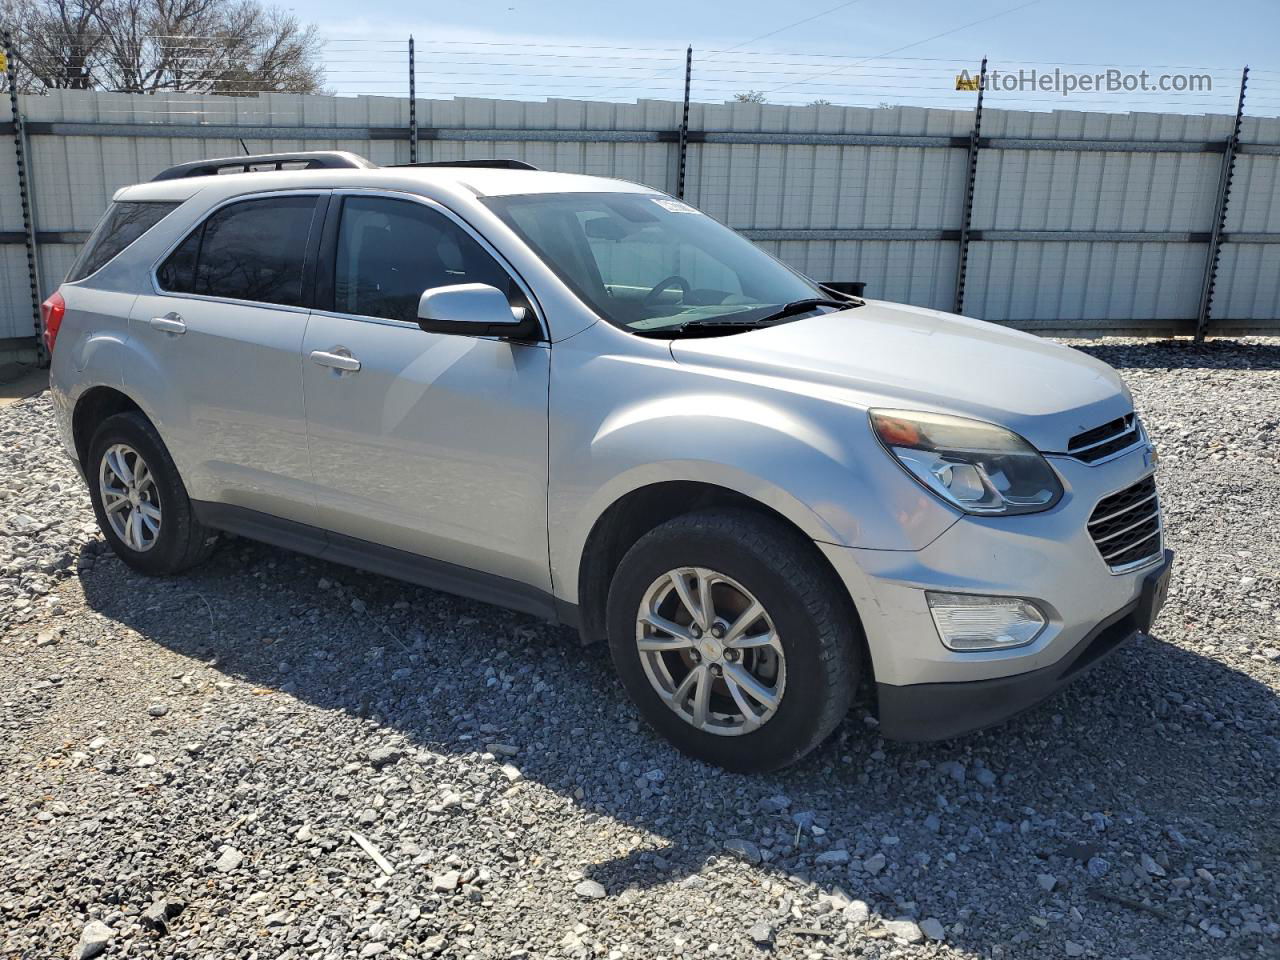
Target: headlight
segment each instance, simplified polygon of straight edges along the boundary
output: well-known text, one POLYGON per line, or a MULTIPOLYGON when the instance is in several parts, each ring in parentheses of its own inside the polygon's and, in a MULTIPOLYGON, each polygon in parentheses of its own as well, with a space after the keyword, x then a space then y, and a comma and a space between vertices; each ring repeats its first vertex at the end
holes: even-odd
POLYGON ((1060 481, 1043 456, 1019 436, 995 424, 942 414, 879 409, 870 411, 871 426, 884 446, 912 476, 938 497, 969 513, 988 515, 1024 514, 1045 510, 1056 504, 1064 492, 1060 481))

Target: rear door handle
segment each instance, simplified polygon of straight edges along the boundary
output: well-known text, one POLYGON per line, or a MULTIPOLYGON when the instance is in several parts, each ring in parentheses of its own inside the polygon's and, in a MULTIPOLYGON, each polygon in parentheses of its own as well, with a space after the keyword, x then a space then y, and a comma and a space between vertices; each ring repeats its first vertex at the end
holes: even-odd
POLYGON ((150 319, 149 324, 154 330, 176 335, 184 334, 188 328, 180 316, 174 312, 162 317, 154 317, 150 319))
POLYGON ((349 355, 317 350, 310 353, 311 360, 319 365, 333 368, 340 371, 355 372, 361 370, 361 361, 349 355))

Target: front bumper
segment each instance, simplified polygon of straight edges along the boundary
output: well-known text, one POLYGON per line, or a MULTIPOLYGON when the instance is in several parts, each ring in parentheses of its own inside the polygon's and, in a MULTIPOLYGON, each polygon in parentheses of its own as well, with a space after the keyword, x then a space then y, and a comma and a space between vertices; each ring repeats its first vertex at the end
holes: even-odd
POLYGON ((881 733, 892 740, 931 741, 963 735, 1001 722, 1037 704, 1073 682, 1137 634, 1149 630, 1164 601, 1174 553, 1166 550, 1159 566, 1147 569, 1139 597, 1098 625, 1063 658, 1051 666, 1009 676, 963 682, 898 685, 877 682, 881 733))
POLYGON ((1166 569, 1167 559, 1161 552, 1139 570, 1110 571, 1088 532, 1088 521, 1099 501, 1150 476, 1155 469, 1150 448, 1146 445, 1108 462, 1090 465, 1064 457, 1051 457, 1066 492, 1057 506, 1042 513, 1008 517, 963 516, 929 545, 914 551, 884 550, 818 544, 847 588, 857 608, 866 639, 875 681, 888 705, 887 718, 910 738, 910 723, 894 724, 895 702, 909 696, 925 713, 948 721, 927 737, 945 736, 986 725, 1040 700, 1076 674, 1070 668, 1105 634, 1099 648, 1111 648, 1141 627, 1125 619, 1143 606, 1147 582, 1166 569), (1016 649, 955 652, 942 644, 925 598, 928 590, 1031 599, 1046 616, 1047 626, 1032 643, 1016 649), (963 702, 940 707, 946 697, 961 697, 963 702), (958 714, 966 709, 976 712, 972 722, 958 714), (986 706, 988 699, 1003 706, 986 706))

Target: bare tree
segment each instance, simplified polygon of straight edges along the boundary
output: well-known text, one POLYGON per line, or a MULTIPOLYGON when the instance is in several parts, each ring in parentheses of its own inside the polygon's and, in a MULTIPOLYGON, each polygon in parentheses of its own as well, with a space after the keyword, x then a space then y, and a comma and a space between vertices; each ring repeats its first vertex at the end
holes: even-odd
POLYGON ((183 91, 244 95, 267 91, 317 93, 323 82, 320 39, 315 26, 302 24, 294 15, 252 0, 0 0, 0 16, 13 26, 19 64, 19 82, 25 90, 66 87, 140 93, 183 91))
POLYGON ((17 50, 18 81, 21 89, 48 87, 87 89, 93 87, 93 63, 102 38, 97 16, 104 0, 62 0, 56 3, 32 3, 21 0, 3 0, 0 10, 0 20, 11 30, 17 50))
POLYGON ((763 104, 767 102, 765 91, 753 90, 736 93, 734 96, 734 102, 755 103, 763 104))

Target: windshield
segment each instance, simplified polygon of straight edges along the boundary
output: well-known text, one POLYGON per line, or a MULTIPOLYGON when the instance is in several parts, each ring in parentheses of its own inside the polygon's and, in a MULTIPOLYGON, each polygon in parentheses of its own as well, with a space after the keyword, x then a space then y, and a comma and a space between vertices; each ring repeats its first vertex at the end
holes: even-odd
POLYGON ((605 319, 638 333, 660 332, 699 324, 740 323, 770 316, 794 301, 825 297, 817 286, 756 247, 750 241, 692 207, 668 196, 621 193, 566 193, 491 197, 483 201, 529 244, 581 299, 605 319))

